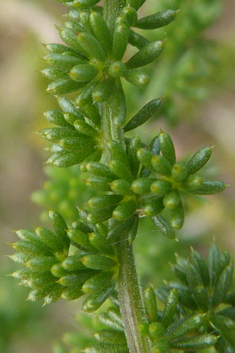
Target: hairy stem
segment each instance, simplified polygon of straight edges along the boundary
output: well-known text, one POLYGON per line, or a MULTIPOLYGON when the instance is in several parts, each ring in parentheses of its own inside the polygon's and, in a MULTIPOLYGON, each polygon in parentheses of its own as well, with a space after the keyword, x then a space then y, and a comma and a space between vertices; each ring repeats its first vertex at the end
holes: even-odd
MULTIPOLYGON (((120 241, 116 245, 116 249, 120 265, 118 281, 120 306, 123 320, 126 337, 130 353, 151 353, 151 343, 148 338, 142 336, 139 330, 139 324, 147 320, 143 304, 142 295, 141 296, 142 290, 137 275, 132 246, 130 246, 127 240, 120 239, 120 241)), ((104 148, 106 141, 115 140, 122 144, 123 144, 123 132, 122 128, 115 126, 112 120, 112 113, 108 105, 108 101, 101 106, 102 121, 102 125, 104 137, 104 148)), ((108 163, 110 157, 106 147, 104 153, 104 163, 108 163)))
MULTIPOLYGON (((129 246, 128 241, 121 239, 116 245, 116 250, 120 266, 118 281, 120 306, 124 325, 124 327, 130 353, 151 353, 151 343, 148 338, 142 336, 139 330, 139 324, 147 320, 142 299, 142 290, 137 275, 132 246, 129 246)), ((117 127, 113 122, 112 112, 109 106, 109 100, 101 105, 102 125, 104 140, 104 162, 107 163, 110 159, 106 146, 106 141, 115 140, 119 142, 123 147, 125 149, 123 134, 123 130, 121 127, 117 127)), ((124 4, 124 0, 105 0, 104 11, 105 18, 110 29, 112 31, 114 26, 115 20, 124 4)))
POLYGON ((119 276, 118 280, 119 290, 119 299, 122 316, 124 322, 125 332, 128 343, 129 349, 131 353, 151 353, 151 344, 148 338, 141 335, 138 325, 142 322, 147 320, 144 310, 140 284, 138 280, 132 246, 129 246, 129 242, 125 240, 120 242, 116 245, 119 262, 119 276))

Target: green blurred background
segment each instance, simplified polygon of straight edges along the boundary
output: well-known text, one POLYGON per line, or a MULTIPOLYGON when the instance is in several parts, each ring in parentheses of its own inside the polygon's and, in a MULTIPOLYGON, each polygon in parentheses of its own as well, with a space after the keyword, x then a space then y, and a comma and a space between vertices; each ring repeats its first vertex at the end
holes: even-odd
MULTIPOLYGON (((174 262, 174 253, 187 254, 191 243, 205 255, 210 242, 214 236, 221 247, 235 253, 235 118, 234 80, 235 76, 235 2, 231 0, 220 1, 216 0, 148 0, 141 11, 147 14, 170 8, 181 10, 174 23, 156 32, 150 33, 151 38, 168 38, 166 49, 158 62, 149 69, 152 79, 146 92, 134 89, 128 83, 125 87, 130 104, 128 113, 134 114, 147 100, 164 95, 164 102, 158 117, 145 127, 137 131, 146 141, 162 128, 171 134, 176 146, 178 158, 184 157, 186 152, 192 153, 204 146, 214 146, 211 164, 205 173, 216 177, 231 185, 223 194, 205 199, 189 200, 185 225, 179 235, 180 243, 175 243, 156 234, 151 224, 146 221, 141 222, 140 235, 136 242, 138 269, 145 283, 150 280, 154 285, 160 285, 163 278, 171 279, 169 261, 174 262)), ((24 288, 16 285, 16 281, 5 275, 14 271, 15 267, 5 255, 13 253, 5 243, 16 241, 16 236, 12 230, 39 225, 45 220, 45 213, 41 213, 43 209, 31 202, 30 195, 35 190, 42 190, 34 194, 33 199, 43 206, 46 193, 51 195, 49 207, 58 207, 72 221, 77 215, 73 208, 69 209, 66 202, 76 201, 80 194, 83 200, 87 200, 87 192, 78 180, 76 167, 67 172, 46 169, 47 177, 45 176, 43 163, 47 154, 42 151, 46 144, 32 131, 37 131, 46 126, 46 122, 42 117, 42 112, 57 106, 55 99, 44 91, 48 81, 42 77, 40 70, 45 67, 42 58, 46 53, 42 43, 61 41, 53 24, 62 24, 61 17, 66 8, 53 0, 1 0, 0 6, 0 144, 2 153, 0 155, 0 224, 1 230, 0 265, 0 353, 51 353, 51 343, 67 331, 77 329, 73 316, 79 308, 79 301, 72 303, 58 302, 47 308, 37 304, 25 301, 28 291, 24 288), (62 191, 52 198, 49 179, 58 182, 64 182, 72 176, 75 181, 65 196, 62 191)))

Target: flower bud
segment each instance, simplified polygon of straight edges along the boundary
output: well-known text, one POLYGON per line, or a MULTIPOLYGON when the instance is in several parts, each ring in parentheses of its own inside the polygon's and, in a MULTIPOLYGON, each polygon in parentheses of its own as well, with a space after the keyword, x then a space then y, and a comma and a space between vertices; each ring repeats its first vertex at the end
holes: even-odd
POLYGON ((55 166, 63 168, 75 165, 81 163, 84 159, 90 155, 90 151, 84 150, 82 151, 76 152, 60 151, 55 153, 48 159, 46 163, 49 164, 55 165, 55 166))
POLYGON ((82 58, 70 55, 65 55, 54 53, 53 53, 45 56, 44 58, 48 64, 49 64, 53 67, 55 67, 65 73, 68 73, 73 67, 77 65, 86 63, 86 61, 82 58))
POLYGON ((121 61, 126 50, 129 38, 129 28, 125 23, 124 21, 117 21, 114 28, 113 39, 113 47, 112 52, 113 50, 113 56, 114 60, 116 60, 121 61))
POLYGON ((62 267, 61 263, 56 263, 58 264, 53 265, 50 271, 51 271, 52 275, 59 278, 64 276, 68 275, 68 271, 67 271, 62 267))
POLYGON ((127 71, 125 64, 119 61, 114 61, 110 64, 108 72, 110 76, 117 77, 121 77, 125 75, 126 75, 127 71))
POLYGON ((152 338, 157 339, 158 339, 164 335, 165 331, 163 324, 159 322, 152 322, 151 324, 150 322, 149 328, 149 332, 152 338))
POLYGON ((133 193, 131 189, 131 183, 123 179, 117 179, 119 180, 115 180, 110 183, 110 187, 112 191, 116 194, 121 195, 128 195, 133 193))
POLYGON ((137 156, 141 164, 142 164, 148 168, 149 170, 154 171, 154 169, 152 165, 151 161, 153 157, 153 153, 145 148, 139 148, 137 151, 137 156))
POLYGON ((101 289, 107 287, 112 281, 112 280, 114 273, 112 270, 107 270, 109 271, 103 271, 87 280, 83 285, 81 290, 87 294, 95 293, 101 289))
POLYGON ((166 300, 163 315, 161 323, 165 329, 172 323, 174 315, 176 311, 179 298, 178 292, 177 289, 173 288, 175 289, 171 289, 166 300))
POLYGON ((88 252, 91 252, 89 251, 96 253, 96 249, 90 244, 88 235, 85 233, 77 229, 72 229, 67 232, 69 238, 73 243, 74 246, 77 246, 83 250, 87 249, 88 252))
POLYGON ((71 127, 69 123, 64 119, 64 115, 59 111, 55 110, 50 110, 46 112, 45 111, 44 115, 48 121, 58 126, 63 127, 71 127))
POLYGON ((162 197, 169 193, 172 187, 172 184, 169 182, 165 180, 160 179, 156 179, 151 185, 150 189, 152 193, 159 197, 162 197))
POLYGON ((47 68, 41 71, 43 75, 43 76, 52 81, 62 78, 66 77, 68 75, 63 71, 54 67, 50 67, 48 68, 47 68))
POLYGON ((131 185, 131 189, 134 193, 142 195, 145 194, 150 193, 150 188, 151 184, 156 180, 152 178, 137 178, 131 185))
POLYGON ((98 3, 100 1, 98 0, 74 0, 73 2, 73 6, 78 7, 80 9, 86 9, 98 3))
POLYGON ((103 222, 111 218, 112 216, 112 212, 114 208, 115 207, 110 207, 112 208, 108 208, 95 211, 97 210, 95 210, 88 215, 87 219, 89 222, 94 224, 103 222))
POLYGON ((107 78, 99 83, 95 86, 92 92, 92 98, 94 102, 100 103, 106 101, 110 96, 111 95, 114 88, 114 79, 112 78, 107 78))
POLYGON ((123 89, 121 85, 114 90, 114 91, 111 96, 110 96, 108 101, 111 114, 114 124, 118 126, 122 126, 125 124, 126 116, 126 100, 125 95, 123 91, 123 89))
POLYGON ((126 342, 126 338, 124 332, 121 332, 117 330, 105 329, 101 329, 103 330, 100 330, 94 335, 96 339, 100 342, 104 342, 105 344, 109 344, 117 346, 122 345, 125 347, 127 343, 126 342))
POLYGON ((62 40, 71 48, 77 53, 82 55, 82 56, 86 57, 86 53, 82 47, 75 33, 71 30, 67 28, 62 28, 64 29, 59 29, 59 34, 62 40))
POLYGON ((126 153, 120 143, 116 142, 118 141, 111 141, 107 142, 107 144, 108 150, 111 155, 112 160, 118 161, 122 163, 129 168, 130 166, 128 158, 126 153))
POLYGON ((71 71, 69 73, 69 77, 70 75, 71 79, 77 82, 85 82, 90 81, 96 77, 98 75, 99 71, 98 69, 93 66, 89 64, 81 64, 73 67, 71 71))
POLYGON ((99 196, 95 196, 90 199, 87 203, 88 206, 90 210, 99 210, 108 208, 112 207, 116 207, 119 202, 121 201, 122 197, 117 195, 103 195, 99 196))
POLYGON ((48 51, 52 53, 61 54, 70 52, 71 54, 71 55, 75 56, 77 54, 72 49, 67 46, 66 46, 62 44, 54 43, 49 43, 51 44, 46 44, 45 47, 48 51))
POLYGON ((164 157, 160 155, 154 155, 151 160, 152 167, 154 168, 155 172, 161 175, 163 175, 167 176, 171 175, 171 166, 167 159, 164 157))
POLYGON ((142 88, 146 87, 149 81, 149 76, 142 71, 141 71, 138 69, 131 69, 133 70, 128 70, 124 77, 127 81, 136 86, 142 88))
POLYGON ((21 240, 11 244, 12 248, 18 252, 25 254, 26 256, 30 256, 34 257, 39 256, 53 256, 53 254, 51 250, 42 243, 38 241, 39 242, 34 242, 26 240, 21 240))
POLYGON ((138 136, 131 139, 129 144, 127 148, 127 153, 130 166, 133 176, 134 177, 136 177, 138 173, 139 169, 140 163, 137 157, 137 149, 141 147, 141 141, 139 137, 138 136))
POLYGON ((47 90, 48 92, 53 94, 54 95, 60 95, 70 93, 76 91, 77 91, 83 87, 84 85, 84 83, 79 83, 74 81, 68 76, 56 80, 49 84, 47 88, 47 90))
POLYGON ((106 300, 109 296, 109 294, 113 291, 114 287, 114 286, 111 282, 108 287, 106 287, 98 292, 95 293, 88 296, 83 303, 82 308, 83 311, 87 313, 90 313, 96 311, 106 300))
POLYGON ((132 7, 137 10, 138 10, 141 5, 141 1, 139 0, 126 0, 126 6, 128 6, 128 5, 132 7))
POLYGON ((82 285, 85 281, 92 277, 92 276, 97 274, 97 271, 94 271, 90 269, 84 269, 80 271, 79 271, 75 274, 71 274, 61 277, 58 281, 62 286, 67 287, 73 287, 82 285))
POLYGON ((74 21, 67 21, 69 22, 65 22, 65 27, 72 30, 73 32, 77 33, 85 31, 85 29, 82 24, 74 21))
POLYGON ((136 208, 137 206, 135 197, 131 196, 126 196, 121 203, 117 206, 113 212, 113 217, 119 221, 123 221, 127 220, 132 216, 133 216, 136 211, 136 208))
POLYGON ((130 182, 134 179, 133 178, 132 174, 130 170, 126 165, 121 162, 117 160, 113 160, 108 164, 111 171, 121 179, 124 179, 130 182))
POLYGON ((104 177, 94 176, 95 177, 91 177, 85 180, 85 183, 93 188, 97 190, 105 191, 109 191, 110 190, 110 186, 109 185, 112 181, 112 179, 104 177))
POLYGON ((79 120, 77 120, 76 122, 75 120, 74 126, 77 131, 82 134, 85 135, 93 137, 96 137, 98 134, 97 130, 94 128, 89 124, 83 121, 79 120))
POLYGON ((25 263, 25 266, 30 270, 34 272, 45 272, 50 271, 51 267, 59 261, 54 257, 40 256, 37 257, 33 258, 32 258, 25 263))
POLYGON ((126 6, 122 9, 122 13, 125 18, 129 24, 131 26, 135 24, 138 18, 136 9, 134 8, 129 5, 130 6, 126 6))
POLYGON ((170 223, 173 228, 177 230, 182 228, 184 223, 184 209, 182 201, 180 199, 180 203, 175 208, 171 209, 171 218, 170 223))
POLYGON ((199 273, 204 286, 207 287, 210 283, 210 278, 208 266, 206 262, 200 254, 192 248, 191 247, 191 252, 190 259, 194 266, 197 266, 198 270, 199 273))
POLYGON ((102 235, 98 232, 93 232, 89 234, 89 238, 90 244, 94 247, 101 253, 105 255, 111 255, 111 257, 114 253, 114 251, 112 245, 112 241, 107 240, 107 235, 105 236, 102 235))
POLYGON ((182 163, 178 163, 173 165, 171 173, 173 178, 176 182, 183 182, 187 179, 188 175, 188 171, 184 164, 180 164, 182 163))
POLYGON ((146 202, 146 204, 143 209, 144 214, 150 217, 151 217, 159 213, 164 209, 163 200, 162 198, 155 197, 146 202))
POLYGON ((232 260, 230 263, 225 269, 220 276, 216 285, 214 293, 212 299, 212 305, 214 308, 218 306, 223 301, 227 294, 227 293, 231 286, 232 282, 234 267, 232 260))
POLYGON ((75 105, 72 101, 67 98, 63 97, 59 97, 58 99, 58 103, 60 107, 63 111, 65 113, 72 113, 72 114, 77 116, 77 119, 74 120, 77 120, 79 119, 84 120, 83 114, 81 112, 75 105))
POLYGON ((82 32, 77 35, 77 40, 80 46, 85 54, 85 56, 91 60, 97 59, 98 61, 102 62, 105 60, 106 56, 106 55, 103 48, 98 40, 92 35, 86 32, 82 32))
POLYGON ((162 154, 171 165, 171 166, 175 164, 176 158, 175 154, 175 150, 173 142, 169 134, 166 133, 162 131, 159 135, 158 137, 159 139, 160 147, 162 154))
POLYGON ((157 303, 156 296, 153 289, 150 285, 148 285, 144 292, 144 298, 145 308, 148 320, 148 321, 150 324, 157 321, 158 320, 158 316, 157 303))
POLYGON ((91 163, 83 164, 81 166, 81 171, 86 172, 88 172, 96 176, 104 177, 112 179, 116 178, 115 177, 115 176, 105 164, 97 162, 89 162, 91 163))
POLYGON ((66 287, 63 290, 61 294, 61 298, 65 300, 71 301, 79 298, 85 294, 83 293, 85 292, 81 291, 81 285, 77 285, 79 286, 66 287))
POLYGON ((92 29, 95 35, 95 36, 102 46, 103 48, 106 52, 110 52, 110 50, 112 46, 112 38, 108 27, 103 17, 100 13, 92 11, 89 18, 92 29))

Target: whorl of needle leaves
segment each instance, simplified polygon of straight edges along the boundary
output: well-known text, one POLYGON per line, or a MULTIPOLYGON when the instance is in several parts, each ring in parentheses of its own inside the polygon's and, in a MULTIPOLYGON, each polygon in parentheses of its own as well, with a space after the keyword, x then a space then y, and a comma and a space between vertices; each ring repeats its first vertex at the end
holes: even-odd
POLYGON ((54 44, 45 45, 50 53, 44 57, 51 66, 43 71, 44 75, 53 81, 47 88, 51 93, 58 95, 78 91, 74 102, 65 97, 57 98, 62 111, 51 110, 45 113, 46 120, 58 126, 44 129, 40 132, 41 136, 54 143, 51 148, 52 154, 47 163, 60 167, 68 167, 82 162, 81 170, 88 173, 86 184, 99 191, 105 191, 104 195, 96 196, 89 200, 86 206, 88 212, 88 221, 94 224, 104 222, 111 218, 115 219, 114 228, 117 224, 122 228, 132 228, 133 223, 137 224, 136 214, 149 216, 160 231, 170 238, 175 238, 175 230, 182 228, 184 221, 184 210, 180 193, 207 194, 215 194, 226 188, 222 181, 205 181, 195 173, 205 165, 211 156, 211 148, 204 148, 197 152, 186 164, 176 163, 174 145, 169 135, 161 131, 151 142, 149 146, 145 146, 138 137, 125 139, 125 148, 115 141, 105 141, 103 133, 102 103, 107 103, 115 126, 127 132, 140 126, 152 117, 157 111, 161 103, 160 99, 151 100, 126 123, 126 103, 121 81, 121 77, 138 86, 145 86, 149 80, 140 68, 156 59, 162 52, 164 42, 150 42, 132 30, 131 27, 150 29, 162 27, 174 20, 177 12, 172 10, 163 11, 138 20, 137 11, 144 2, 136 1, 126 1, 118 16, 112 29, 109 28, 103 15, 102 8, 96 5, 99 1, 79 1, 61 1, 73 9, 69 12, 69 19, 64 28, 57 29, 66 45, 54 44), (123 64, 122 60, 128 43, 137 47, 139 51, 123 64), (100 162, 104 149, 109 152, 110 158, 108 165, 100 162), (171 210, 170 223, 160 213, 166 209, 171 210))
MULTIPOLYGON (((179 282, 170 282, 164 287, 154 288, 148 284, 144 292, 144 302, 148 320, 139 324, 139 329, 143 335, 148 336, 152 343, 154 353, 169 353, 173 350, 197 351, 214 346, 217 353, 234 353, 234 349, 226 337, 227 333, 235 327, 235 292, 230 292, 233 275, 233 262, 228 252, 219 250, 214 242, 209 249, 208 259, 206 260, 196 251, 192 249, 190 259, 183 258, 176 255, 176 264, 172 266, 173 271, 179 282)), ((118 300, 118 291, 113 291, 109 297, 113 305, 97 316, 103 328, 96 330, 95 337, 98 342, 91 341, 90 346, 84 345, 83 338, 77 333, 66 333, 63 341, 76 349, 81 350, 87 353, 112 352, 129 352, 125 336, 118 300)))

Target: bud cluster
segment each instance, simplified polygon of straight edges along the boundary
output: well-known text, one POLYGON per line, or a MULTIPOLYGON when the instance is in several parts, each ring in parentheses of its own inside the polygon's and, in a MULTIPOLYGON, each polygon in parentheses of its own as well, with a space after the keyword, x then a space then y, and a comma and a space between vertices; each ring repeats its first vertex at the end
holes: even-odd
POLYGON ((195 153, 190 160, 185 163, 176 163, 175 149, 172 141, 169 135, 162 131, 153 140, 148 148, 144 147, 138 137, 136 137, 128 141, 127 153, 125 153, 119 143, 112 141, 108 142, 108 149, 111 156, 111 160, 107 165, 97 162, 82 163, 81 170, 91 175, 85 180, 86 184, 100 191, 106 191, 105 195, 95 196, 88 201, 86 206, 89 211, 88 220, 92 223, 99 223, 107 220, 113 218, 117 221, 122 222, 127 226, 125 222, 132 220, 135 215, 144 215, 150 217, 156 226, 162 233, 171 238, 175 238, 175 230, 182 228, 184 221, 184 210, 182 198, 182 194, 212 195, 224 190, 225 184, 221 181, 205 181, 200 175, 196 174, 210 159, 212 149, 205 147, 195 153), (165 210, 170 211, 170 221, 168 222, 160 213, 165 210))
POLYGON ((141 323, 139 327, 143 335, 148 335, 153 342, 153 353, 170 353, 172 349, 191 351, 205 349, 215 345, 219 337, 213 334, 201 333, 200 328, 203 324, 205 320, 205 314, 187 314, 184 310, 184 308, 179 306, 179 296, 177 288, 171 289, 165 297, 159 297, 164 303, 164 307, 163 311, 159 311, 157 308, 156 296, 152 287, 148 286, 144 293, 145 305, 148 317, 148 322, 141 323))
POLYGON ((32 288, 27 299, 35 302, 44 298, 44 304, 49 304, 54 302, 59 299, 74 300, 86 294, 88 294, 83 304, 83 311, 92 312, 98 309, 108 297, 113 290, 115 285, 115 279, 117 275, 117 264, 111 240, 107 241, 107 230, 103 225, 95 227, 82 222, 77 222, 73 223, 72 228, 68 230, 65 221, 59 213, 50 211, 49 216, 52 221, 54 232, 46 228, 38 227, 33 231, 26 229, 22 229, 16 232, 20 240, 10 245, 17 251, 11 257, 12 260, 24 266, 26 268, 14 272, 12 276, 21 280, 19 284, 32 288), (77 250, 71 250, 71 245, 77 250))
MULTIPOLYGON (((145 310, 147 315, 147 320, 139 324, 139 329, 142 335, 148 337, 152 342, 152 353, 169 353, 173 350, 192 351, 202 350, 214 346, 218 353, 233 352, 233 348, 226 338, 226 332, 235 327, 235 293, 229 291, 232 282, 233 270, 233 265, 230 254, 225 251, 220 252, 214 242, 210 248, 207 262, 196 250, 192 249, 190 259, 182 258, 177 255, 177 264, 171 266, 175 275, 182 283, 172 282, 167 286, 154 289, 149 284, 143 293, 145 310), (158 299, 162 302, 161 309, 158 308, 158 299), (223 302, 223 308, 217 308, 223 302)), ((86 353, 95 352, 128 352, 118 300, 118 293, 114 290, 109 297, 115 307, 111 307, 97 317, 105 327, 94 334, 98 342, 85 349, 86 353)), ((66 342, 69 341, 70 334, 66 334, 66 342)))
POLYGON ((74 104, 80 109, 80 115, 84 115, 96 125, 100 124, 99 104, 108 100, 111 95, 110 105, 115 112, 114 123, 118 125, 123 125, 125 121, 126 109, 125 96, 122 89, 120 78, 124 78, 129 82, 139 87, 145 87, 148 82, 148 76, 138 69, 155 60, 161 53, 165 43, 161 41, 150 42, 132 30, 131 26, 147 29, 157 28, 167 25, 175 19, 176 11, 168 10, 138 20, 137 11, 143 2, 137 1, 126 1, 126 5, 121 10, 115 21, 113 31, 109 28, 102 14, 102 7, 93 6, 99 1, 61 1, 74 9, 69 12, 69 19, 64 28, 58 28, 59 34, 66 45, 53 43, 45 46, 49 53, 44 58, 50 66, 43 71, 44 76, 53 81, 48 85, 48 91, 55 95, 61 95, 78 91, 74 104), (122 60, 128 44, 139 47, 139 51, 123 64, 122 60))
POLYGON ((193 314, 201 317, 200 324, 195 327, 201 334, 207 336, 213 334, 219 339, 215 341, 215 347, 218 352, 233 352, 233 349, 226 337, 226 332, 235 327, 235 292, 230 292, 231 287, 233 280, 234 265, 230 254, 226 251, 220 251, 214 242, 209 249, 208 258, 207 262, 196 250, 192 249, 191 254, 189 259, 183 258, 176 255, 176 264, 172 265, 172 269, 179 282, 170 282, 163 288, 157 288, 156 293, 157 297, 164 301, 172 292, 177 290, 178 294, 178 309, 182 312, 183 308, 187 308, 187 312, 202 314, 193 314))

